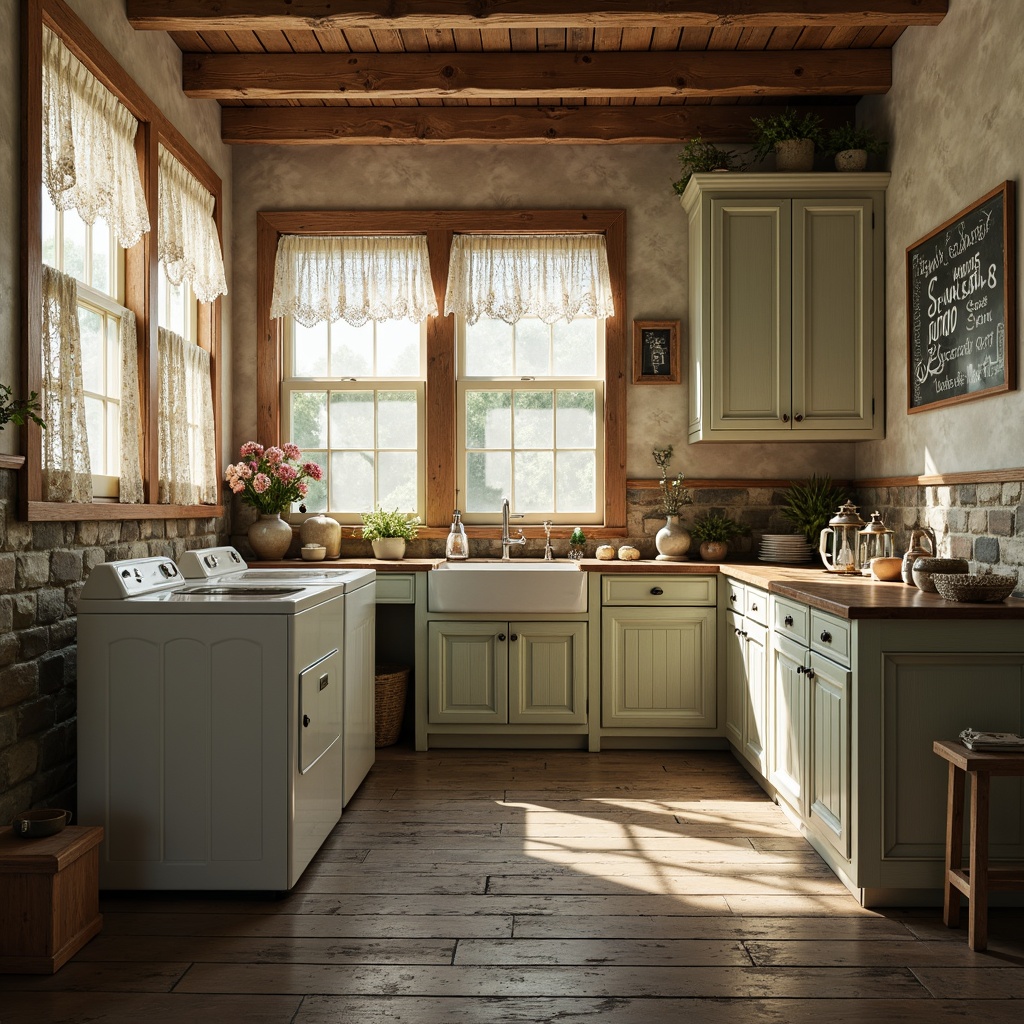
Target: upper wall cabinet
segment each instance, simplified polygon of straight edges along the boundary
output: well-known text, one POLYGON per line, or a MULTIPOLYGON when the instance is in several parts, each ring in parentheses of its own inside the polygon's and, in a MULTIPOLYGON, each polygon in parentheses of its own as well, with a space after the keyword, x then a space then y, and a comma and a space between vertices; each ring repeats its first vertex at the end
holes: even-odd
POLYGON ((689 441, 807 441, 875 439, 884 436, 884 196, 889 174, 714 174, 694 174, 681 200, 689 218, 690 340, 689 441))

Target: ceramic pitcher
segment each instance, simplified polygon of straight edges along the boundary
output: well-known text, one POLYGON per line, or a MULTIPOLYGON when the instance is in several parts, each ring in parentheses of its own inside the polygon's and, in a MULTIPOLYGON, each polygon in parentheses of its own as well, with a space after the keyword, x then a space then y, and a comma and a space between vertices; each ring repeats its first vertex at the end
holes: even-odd
POLYGON ((911 586, 915 585, 912 574, 913 563, 918 557, 935 556, 937 546, 934 531, 930 528, 914 528, 911 532, 909 547, 903 557, 901 569, 901 575, 904 583, 911 586), (927 548, 923 545, 927 541, 927 548))

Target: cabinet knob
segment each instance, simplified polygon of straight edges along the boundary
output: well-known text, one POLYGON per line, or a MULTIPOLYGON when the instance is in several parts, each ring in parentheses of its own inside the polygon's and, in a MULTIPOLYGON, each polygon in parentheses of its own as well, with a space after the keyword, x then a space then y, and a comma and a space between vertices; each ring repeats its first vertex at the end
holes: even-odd
POLYGON ((752 603, 751 606, 751 610, 753 611, 757 611, 758 607, 757 603, 752 603))
POLYGON ((794 417, 794 421, 797 422, 802 422, 804 418, 803 414, 796 414, 794 417))
POLYGON ((514 642, 518 640, 518 635, 514 633, 513 632, 510 636, 510 641, 514 642))
POLYGON ((808 679, 815 679, 815 673, 813 669, 807 667, 806 671, 806 675, 808 679))
POLYGON ((663 588, 657 586, 651 588, 650 593, 651 595, 658 596, 662 595, 664 593, 663 588))
POLYGON ((308 728, 311 723, 311 718, 307 715, 303 715, 303 724, 304 728, 308 728))
POLYGON ((784 626, 791 627, 794 623, 794 618, 790 615, 786 615, 784 619, 784 626))
POLYGON ((820 640, 824 643, 832 643, 832 637, 831 633, 824 629, 820 635, 820 640))
POLYGON ((503 633, 499 633, 497 637, 499 641, 503 641, 502 642, 506 640, 506 635, 503 633))
POLYGON ((809 670, 805 667, 801 665, 796 668, 796 674, 803 674, 809 670))
POLYGON ((788 423, 790 419, 789 414, 787 413, 783 413, 781 417, 782 421, 788 423))

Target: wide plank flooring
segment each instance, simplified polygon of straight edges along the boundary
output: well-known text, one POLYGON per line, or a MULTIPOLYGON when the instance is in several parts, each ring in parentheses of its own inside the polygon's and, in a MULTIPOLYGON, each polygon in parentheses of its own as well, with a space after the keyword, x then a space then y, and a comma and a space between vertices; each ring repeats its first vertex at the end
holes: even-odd
POLYGON ((292 892, 283 897, 246 894, 103 894, 104 930, 54 977, 0 975, 1 1024, 208 1024, 679 1024, 913 1024, 978 1021, 1019 1024, 1024 1017, 1024 912, 992 910, 988 953, 971 953, 964 930, 946 930, 938 909, 875 911, 862 909, 778 810, 728 754, 716 752, 433 751, 425 754, 394 746, 378 752, 378 762, 332 835, 292 892))

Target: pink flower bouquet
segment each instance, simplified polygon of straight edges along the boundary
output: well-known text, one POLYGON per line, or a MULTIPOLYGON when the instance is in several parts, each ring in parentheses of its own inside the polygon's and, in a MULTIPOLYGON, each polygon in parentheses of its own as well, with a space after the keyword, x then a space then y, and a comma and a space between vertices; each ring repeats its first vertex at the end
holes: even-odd
POLYGON ((314 462, 301 462, 303 452, 295 445, 290 443, 266 448, 252 440, 241 445, 239 462, 226 468, 225 477, 233 493, 262 514, 272 514, 286 512, 290 505, 301 501, 307 493, 307 478, 318 482, 322 477, 322 468, 314 462))

